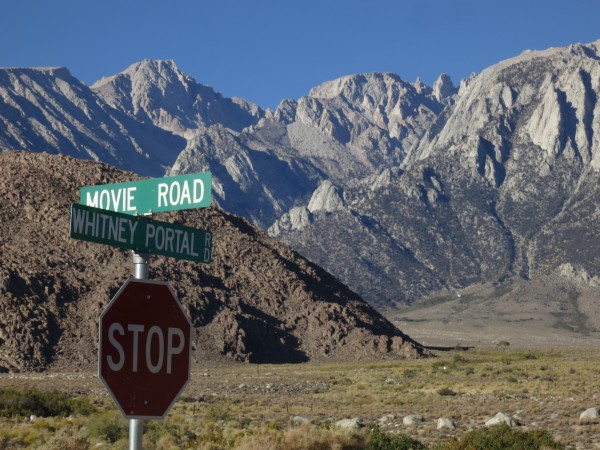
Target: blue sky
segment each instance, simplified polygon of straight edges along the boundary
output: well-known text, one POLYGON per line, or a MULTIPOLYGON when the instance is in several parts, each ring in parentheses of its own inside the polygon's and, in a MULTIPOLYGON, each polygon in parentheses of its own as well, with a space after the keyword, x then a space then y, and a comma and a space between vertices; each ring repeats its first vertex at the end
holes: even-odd
POLYGON ((348 74, 381 71, 395 72, 408 82, 420 77, 430 86, 441 72, 448 73, 455 82, 526 49, 543 49, 600 39, 600 0, 365 0, 321 1, 255 0, 101 0, 0 0, 0 66, 67 66, 74 76, 89 84, 106 75, 112 75, 143 59, 174 59, 182 71, 225 95, 242 97, 265 107, 275 107, 284 98, 299 98, 319 83, 348 74))

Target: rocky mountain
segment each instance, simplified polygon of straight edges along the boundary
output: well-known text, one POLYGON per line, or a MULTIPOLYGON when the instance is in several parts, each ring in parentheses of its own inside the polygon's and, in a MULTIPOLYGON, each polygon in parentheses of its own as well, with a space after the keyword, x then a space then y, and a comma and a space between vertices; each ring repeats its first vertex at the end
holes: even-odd
POLYGON ((300 100, 283 100, 275 112, 269 111, 257 123, 238 133, 219 125, 198 129, 174 163, 171 174, 188 173, 210 169, 213 174, 216 202, 226 209, 249 218, 265 229, 271 226, 291 209, 306 203, 322 182, 329 180, 340 186, 350 185, 381 167, 393 167, 401 163, 409 150, 432 124, 446 103, 450 102, 448 81, 440 81, 436 92, 419 82, 412 84, 401 80, 396 74, 374 74, 349 76, 320 85, 300 100))
MULTIPOLYGON (((258 362, 298 362, 306 360, 413 357, 422 353, 422 348, 403 334, 357 295, 326 272, 241 218, 213 207, 208 209, 161 214, 160 219, 209 230, 214 233, 213 263, 206 265, 154 256, 150 262, 150 278, 169 280, 193 323, 193 361, 224 359, 258 362)), ((130 252, 101 245, 69 239, 70 204, 79 200, 78 189, 86 185, 113 183, 137 178, 135 174, 121 171, 111 166, 61 156, 27 152, 1 152, 0 245, 0 371, 41 370, 92 370, 97 363, 98 316, 125 280, 133 273, 130 252)))
MULTIPOLYGON (((136 127, 151 127, 185 142, 163 164, 169 174, 211 170, 215 203, 229 211, 243 216, 325 268, 380 309, 413 302, 438 291, 452 291, 480 283, 506 283, 511 280, 552 279, 560 285, 569 266, 591 280, 598 276, 596 207, 598 203, 600 54, 600 42, 541 51, 529 51, 493 66, 461 82, 458 90, 444 74, 430 88, 418 80, 411 84, 393 74, 379 73, 347 76, 320 84, 299 100, 284 99, 274 112, 236 99, 225 99, 181 73, 172 62, 144 61, 115 76, 98 82, 92 89, 79 88, 116 118, 133 121, 136 127)), ((16 119, 4 119, 3 142, 18 142, 16 130, 38 136, 34 123, 16 119)), ((13 79, 4 79, 0 93, 19 92, 13 79)), ((2 149, 22 148, 2 143, 2 149)))
MULTIPOLYGON (((409 302, 439 290, 452 290, 483 282, 500 282, 513 277, 533 279, 548 275, 560 285, 562 266, 569 265, 593 278, 598 275, 597 223, 600 110, 597 99, 600 92, 600 42, 538 52, 528 52, 493 66, 463 83, 454 103, 445 109, 420 141, 412 147, 402 165, 395 169, 384 169, 356 186, 344 189, 345 207, 334 211, 312 212, 308 219, 286 227, 292 221, 286 217, 270 233, 286 241, 303 254, 327 268, 372 302, 384 306, 391 301, 409 302)), ((289 216, 298 215, 296 208, 289 216)))
POLYGON ((342 186, 368 174, 378 167, 398 165, 403 160, 409 149, 431 124, 452 94, 451 82, 442 76, 434 90, 418 82, 413 85, 392 74, 371 74, 351 76, 323 84, 298 101, 285 99, 274 112, 237 98, 225 98, 208 86, 200 84, 179 70, 173 61, 144 60, 113 76, 104 78, 90 88, 70 75, 67 69, 0 69, 0 150, 42 151, 101 161, 148 176, 156 176, 209 170, 213 173, 215 202, 230 211, 244 216, 266 229, 292 208, 308 200, 321 182, 331 179, 342 186))
POLYGON ((68 155, 79 158, 100 161, 126 169, 153 176, 161 176, 173 162, 185 145, 185 140, 158 127, 145 125, 122 111, 112 108, 86 85, 73 77, 66 68, 15 68, 0 70, 0 150, 23 150, 68 155))
POLYGON ((90 87, 112 107, 125 112, 142 122, 149 123, 178 135, 186 136, 190 131, 216 124, 220 124, 234 131, 240 131, 247 126, 254 125, 266 113, 254 104, 238 98, 224 98, 210 87, 198 83, 190 77, 181 72, 173 61, 163 61, 145 60, 131 66, 124 71, 112 77, 105 77, 90 87))

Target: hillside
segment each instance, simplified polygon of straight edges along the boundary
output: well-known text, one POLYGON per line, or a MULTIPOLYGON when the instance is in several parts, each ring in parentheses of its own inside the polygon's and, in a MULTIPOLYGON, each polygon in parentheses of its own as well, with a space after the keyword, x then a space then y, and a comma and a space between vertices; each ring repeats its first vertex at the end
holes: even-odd
MULTIPOLYGON (((207 209, 161 215, 161 219, 214 231, 213 264, 203 265, 159 257, 151 258, 150 278, 168 280, 173 285, 194 326, 194 361, 222 359, 257 362, 296 362, 327 359, 398 358, 418 356, 423 351, 358 296, 323 270, 300 256, 285 245, 272 239, 243 219, 213 207, 207 209)), ((131 255, 126 251, 69 239, 70 203, 78 201, 78 189, 82 186, 124 181, 137 176, 103 164, 82 161, 68 157, 26 152, 1 152, 0 160, 2 170, 0 208, 0 313, 0 370, 92 369, 97 361, 98 315, 132 271, 131 255)))

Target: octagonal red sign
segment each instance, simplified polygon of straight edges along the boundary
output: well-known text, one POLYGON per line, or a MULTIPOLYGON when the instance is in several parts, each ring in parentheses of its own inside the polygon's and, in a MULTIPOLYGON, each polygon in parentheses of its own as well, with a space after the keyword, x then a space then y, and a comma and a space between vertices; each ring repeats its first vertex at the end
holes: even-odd
POLYGON ((172 288, 165 282, 130 278, 123 285, 100 316, 99 335, 99 376, 125 417, 129 419, 163 419, 189 380, 191 361, 191 322, 183 310, 172 288))

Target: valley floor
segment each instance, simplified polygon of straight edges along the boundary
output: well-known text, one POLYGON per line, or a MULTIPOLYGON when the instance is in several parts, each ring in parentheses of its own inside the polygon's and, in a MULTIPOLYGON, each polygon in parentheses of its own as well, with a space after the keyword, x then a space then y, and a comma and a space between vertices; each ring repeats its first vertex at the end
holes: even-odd
MULTIPOLYGON (((254 443, 303 426, 316 433, 334 428, 335 421, 358 417, 365 430, 378 425, 383 432, 407 434, 425 443, 440 443, 452 436, 461 437, 470 430, 483 427, 486 421, 501 412, 513 418, 523 430, 543 428, 564 444, 580 449, 600 448, 600 420, 582 421, 578 418, 585 409, 600 406, 600 349, 590 346, 586 348, 554 346, 526 348, 506 342, 501 345, 478 346, 468 349, 457 347, 444 351, 434 351, 435 357, 418 360, 290 365, 212 364, 194 367, 191 382, 164 422, 166 433, 175 433, 175 429, 186 428, 186 434, 207 445, 214 439, 215 447, 192 447, 197 448, 253 448, 247 441, 252 437, 254 443), (438 418, 450 419, 456 429, 437 429, 438 418), (414 425, 405 425, 404 418, 410 415, 422 416, 414 425)), ((0 375, 0 388, 34 388, 42 390, 57 390, 92 399, 106 413, 118 415, 112 401, 94 373, 4 374, 0 375)), ((10 418, 1 424, 3 428, 14 426, 10 418)), ((157 446, 156 442, 147 448, 171 448, 157 446)))

